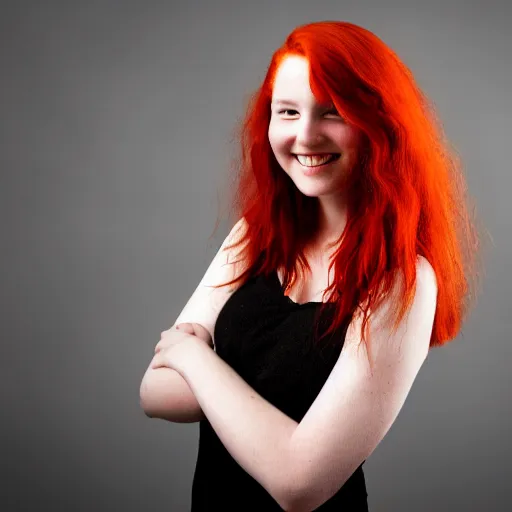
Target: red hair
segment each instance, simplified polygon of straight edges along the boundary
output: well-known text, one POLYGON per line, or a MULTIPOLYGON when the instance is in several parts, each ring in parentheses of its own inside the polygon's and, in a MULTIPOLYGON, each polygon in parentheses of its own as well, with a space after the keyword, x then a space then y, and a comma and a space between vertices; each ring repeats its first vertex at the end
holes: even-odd
POLYGON ((365 327, 373 310, 392 289, 398 272, 403 276, 402 298, 391 305, 397 326, 412 302, 415 290, 417 255, 425 256, 435 270, 438 288, 437 305, 430 346, 440 346, 457 336, 473 296, 470 288, 477 277, 476 258, 479 241, 476 229, 470 218, 464 175, 458 158, 447 142, 433 107, 416 83, 411 72, 391 49, 372 32, 350 23, 325 21, 298 26, 274 54, 263 82, 250 101, 238 138, 241 152, 237 161, 235 184, 229 206, 235 219, 245 218, 247 229, 242 239, 229 247, 244 245, 242 252, 246 270, 224 286, 261 274, 267 275, 279 267, 284 268, 284 287, 297 277, 297 262, 310 270, 303 251, 318 229, 318 199, 303 195, 277 163, 268 139, 273 81, 282 60, 291 55, 304 57, 309 62, 311 90, 319 102, 332 102, 344 119, 360 129, 363 135, 362 157, 351 172, 348 184, 348 221, 331 263, 334 267, 334 280, 328 288, 335 303, 335 313, 327 334, 335 329, 359 306, 364 315, 361 337, 365 341, 365 327))

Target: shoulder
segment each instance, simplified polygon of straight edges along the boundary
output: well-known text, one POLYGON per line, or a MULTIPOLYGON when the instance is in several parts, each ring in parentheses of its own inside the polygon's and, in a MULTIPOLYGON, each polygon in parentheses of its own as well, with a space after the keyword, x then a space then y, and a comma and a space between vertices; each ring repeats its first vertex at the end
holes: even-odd
MULTIPOLYGON (((432 265, 424 256, 418 255, 416 259, 415 274, 415 287, 407 309, 406 317, 413 321, 419 320, 422 317, 426 319, 432 317, 432 322, 436 306, 437 298, 437 280, 435 272, 432 265)), ((384 309, 397 311, 397 302, 402 302, 406 300, 403 287, 404 276, 401 272, 396 280, 394 288, 390 296, 386 298, 384 309)), ((403 318, 403 322, 407 322, 407 318, 403 318)))
MULTIPOLYGON (((388 294, 376 308, 368 310, 369 341, 372 347, 372 354, 376 357, 383 356, 386 352, 393 357, 393 351, 402 352, 404 339, 409 340, 405 343, 417 354, 427 354, 437 305, 437 279, 433 267, 425 257, 418 256, 416 262, 416 286, 404 314, 399 323, 395 326, 398 312, 406 299, 403 286, 404 282, 403 272, 398 273, 392 288, 388 294)), ((348 330, 348 336, 349 346, 357 348, 361 345, 360 331, 363 323, 363 307, 354 316, 348 330)))
POLYGON ((241 217, 234 225, 225 239, 221 247, 225 250, 231 249, 230 245, 237 244, 241 241, 246 234, 248 229, 248 224, 245 217, 241 217))
POLYGON ((418 256, 416 266, 416 287, 411 309, 417 316, 426 315, 427 320, 427 327, 432 327, 434 315, 437 303, 437 296, 438 290, 437 277, 434 269, 430 262, 423 256, 418 256))
MULTIPOLYGON (((423 353, 425 358, 428 353, 437 303, 437 278, 432 265, 425 257, 418 255, 416 261, 416 280, 414 292, 403 317, 397 327, 396 332, 388 322, 384 331, 388 333, 388 338, 401 355, 407 352, 407 346, 411 351, 413 360, 423 353)), ((386 310, 393 309, 396 313, 399 309, 395 304, 391 305, 393 297, 389 297, 386 310)), ((403 295, 399 298, 402 302, 407 299, 403 295)))
POLYGON ((235 246, 241 239, 247 224, 243 218, 235 224, 226 237, 205 272, 202 278, 177 319, 174 323, 194 323, 202 325, 208 332, 213 340, 214 329, 218 315, 232 293, 239 287, 240 283, 227 284, 238 276, 239 269, 243 267, 243 261, 239 260, 238 255, 239 249, 235 246))
POLYGON ((239 235, 245 233, 248 227, 248 225, 247 221, 245 217, 241 217, 235 224, 232 229, 232 233, 238 233, 239 235))
POLYGON ((421 286, 437 291, 437 277, 433 267, 431 264, 424 256, 418 255, 416 265, 416 276, 417 280, 421 286))
POLYGON ((234 225, 225 239, 220 249, 225 252, 226 263, 231 266, 232 270, 230 279, 234 279, 236 277, 246 269, 246 262, 243 258, 239 259, 242 255, 248 241, 246 238, 244 243, 240 243, 244 240, 248 230, 248 224, 245 217, 241 217, 234 225))
MULTIPOLYGON (((437 294, 437 277, 432 265, 424 256, 417 255, 415 270, 415 289, 411 304, 411 307, 414 307, 415 303, 424 301, 435 302, 437 294)), ((393 286, 387 298, 383 303, 382 308, 388 310, 389 308, 394 309, 396 303, 404 300, 404 273, 403 271, 396 274, 393 286)))

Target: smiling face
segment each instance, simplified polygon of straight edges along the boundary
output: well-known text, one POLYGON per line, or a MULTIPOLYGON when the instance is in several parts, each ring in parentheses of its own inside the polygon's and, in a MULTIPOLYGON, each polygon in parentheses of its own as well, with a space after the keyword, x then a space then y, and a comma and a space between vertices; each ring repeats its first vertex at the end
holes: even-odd
POLYGON ((309 64, 305 58, 297 56, 289 56, 281 64, 276 74, 272 96, 271 117, 268 132, 269 141, 277 161, 302 193, 310 197, 333 196, 343 191, 348 173, 357 160, 361 136, 357 128, 346 123, 336 111, 333 105, 318 103, 309 86, 309 64))

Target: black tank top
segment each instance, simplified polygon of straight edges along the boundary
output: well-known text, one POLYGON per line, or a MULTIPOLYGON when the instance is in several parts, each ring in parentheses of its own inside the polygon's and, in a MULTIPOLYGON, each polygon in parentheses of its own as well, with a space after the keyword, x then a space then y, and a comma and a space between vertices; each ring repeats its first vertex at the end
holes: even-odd
MULTIPOLYGON (((259 394, 291 418, 299 423, 316 398, 338 359, 350 320, 350 316, 337 331, 321 340, 319 344, 313 344, 313 325, 321 303, 315 302, 297 304, 284 294, 277 273, 273 272, 268 276, 257 276, 248 280, 231 295, 220 312, 215 326, 214 337, 216 352, 226 362, 259 394)), ((198 454, 192 488, 192 512, 212 511, 269 512, 282 510, 272 496, 236 462, 221 442, 208 420, 202 420, 199 425, 200 431, 198 454)), ((363 462, 336 494, 315 510, 323 511, 363 512, 368 510, 366 485, 362 467, 363 462)), ((333 304, 329 304, 327 312, 320 319, 320 333, 325 333, 333 304)))

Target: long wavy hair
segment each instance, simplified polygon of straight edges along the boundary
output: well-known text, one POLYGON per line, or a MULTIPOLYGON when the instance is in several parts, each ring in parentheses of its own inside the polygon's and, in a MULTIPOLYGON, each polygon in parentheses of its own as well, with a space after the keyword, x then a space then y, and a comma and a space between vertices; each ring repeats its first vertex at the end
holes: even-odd
MULTIPOLYGON (((343 118, 362 130, 363 144, 360 160, 351 171, 347 185, 349 202, 347 222, 329 267, 334 266, 334 280, 327 289, 335 308, 329 328, 324 335, 331 333, 358 309, 362 316, 361 339, 370 351, 365 329, 373 311, 391 290, 399 271, 402 275, 402 295, 391 306, 396 328, 411 304, 415 293, 417 256, 422 255, 430 262, 436 274, 438 288, 437 305, 430 346, 441 346, 456 336, 475 296, 479 274, 477 267, 479 236, 473 222, 460 160, 446 139, 432 104, 417 85, 411 71, 386 44, 370 31, 348 22, 324 21, 298 26, 273 55, 263 82, 250 99, 245 117, 238 127, 236 139, 240 153, 233 159, 235 175, 228 204, 233 219, 245 219, 247 228, 242 238, 227 248, 239 247, 245 270, 233 280, 214 287, 232 284, 260 274, 267 275, 279 268, 284 268, 283 286, 287 287, 296 279, 299 269, 310 268, 303 252, 318 230, 318 198, 303 195, 276 161, 268 139, 273 83, 278 68, 285 58, 292 55, 304 57, 309 63, 311 89, 318 101, 332 102, 343 118)), ((319 314, 328 306, 326 301, 321 307, 319 314)))

